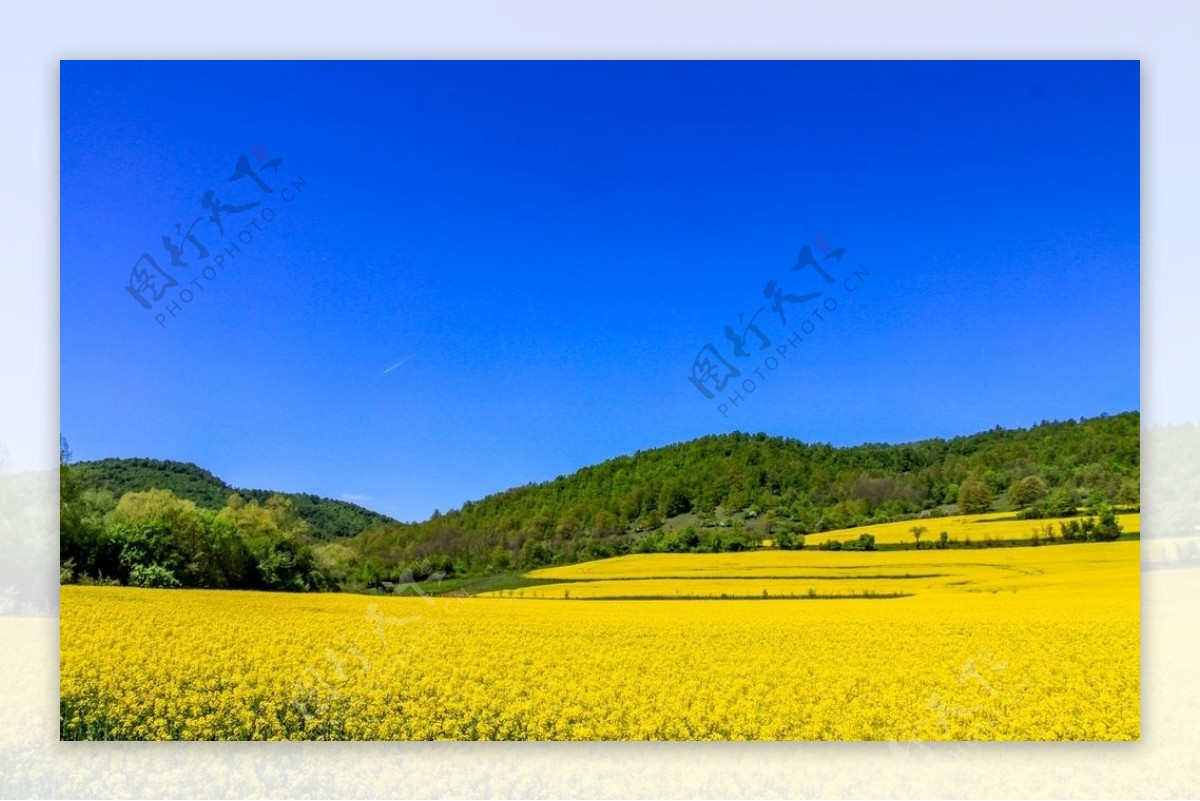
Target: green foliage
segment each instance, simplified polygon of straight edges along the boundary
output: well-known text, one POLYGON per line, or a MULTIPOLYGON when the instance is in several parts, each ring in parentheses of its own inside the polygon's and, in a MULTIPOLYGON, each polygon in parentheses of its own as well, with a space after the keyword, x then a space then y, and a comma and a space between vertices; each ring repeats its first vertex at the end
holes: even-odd
MULTIPOLYGON (((782 549, 804 546, 803 534, 944 514, 955 502, 968 514, 986 511, 1000 492, 1027 517, 1073 515, 1082 498, 1105 504, 1137 505, 1139 498, 1140 415, 1132 413, 1044 424, 1025 429, 994 429, 974 435, 896 445, 872 444, 843 448, 737 431, 619 457, 543 483, 517 487, 408 525, 349 504, 305 495, 274 496, 266 491, 235 490, 195 465, 146 459, 117 459, 69 465, 69 451, 63 441, 61 561, 75 580, 129 579, 129 567, 119 561, 128 533, 118 525, 164 525, 176 540, 170 554, 136 564, 162 566, 185 586, 366 589, 397 580, 416 564, 429 564, 445 575, 477 576, 640 552, 726 552, 758 548, 769 537, 782 549), (144 494, 166 489, 173 498, 144 494)), ((854 550, 870 549, 861 538, 843 545, 854 550)), ((1112 529, 1095 519, 1090 536, 1112 529)), ((823 549, 842 549, 843 543, 821 543, 823 549)), ((933 547, 951 547, 945 537, 933 547)))
POLYGON ((989 509, 997 489, 1013 492, 1013 485, 1036 473, 1049 486, 1100 492, 1110 503, 1137 486, 1139 455, 1139 415, 1135 413, 1043 425, 1017 430, 995 429, 971 436, 898 445, 867 445, 845 448, 742 433, 714 436, 613 459, 542 484, 519 487, 476 501, 421 524, 398 526, 354 538, 352 547, 365 546, 365 553, 396 562, 410 561, 429 551, 454 554, 468 571, 486 571, 497 548, 507 551, 513 564, 521 563, 522 542, 535 536, 550 553, 537 561, 565 562, 605 553, 666 550, 710 552, 758 547, 758 540, 790 530, 801 533, 862 526, 940 512, 944 502, 958 502, 962 486, 967 485, 967 508, 978 511, 989 509), (698 513, 695 520, 674 528, 672 516, 698 513), (676 533, 690 524, 700 540, 676 533), (772 533, 767 534, 764 521, 771 518, 772 533))
POLYGON ((1116 518, 1115 511, 1106 503, 1101 502, 1093 509, 1097 519, 1095 527, 1095 540, 1100 541, 1113 541, 1119 538, 1122 532, 1122 528, 1116 518))
POLYGON ((60 581, 98 581, 106 579, 131 586, 237 588, 303 591, 334 586, 326 573, 318 567, 304 521, 300 519, 285 496, 270 496, 265 504, 247 503, 235 494, 219 512, 198 508, 193 501, 178 498, 167 489, 126 493, 104 516, 97 516, 95 508, 77 518, 83 521, 77 537, 62 541, 60 581))
POLYGON ((818 545, 818 550, 837 551, 873 551, 877 550, 875 536, 868 533, 864 533, 859 535, 856 539, 842 541, 835 539, 825 540, 818 545))
POLYGON ((1011 484, 1008 490, 1009 502, 1016 508, 1028 506, 1040 500, 1048 494, 1049 486, 1040 476, 1030 475, 1022 478, 1011 484))
POLYGON ((993 490, 985 483, 972 478, 961 483, 958 494, 958 505, 963 514, 983 513, 990 509, 994 499, 993 490))
MULTIPOLYGON (((119 498, 127 493, 158 489, 169 490, 178 498, 191 501, 203 509, 220 510, 231 494, 236 493, 249 501, 264 503, 277 492, 233 488, 209 472, 189 463, 150 459, 134 458, 130 459, 108 459, 74 464, 71 469, 72 479, 81 491, 104 490, 119 498)), ((328 540, 353 536, 369 528, 396 524, 394 519, 347 502, 306 494, 294 493, 284 495, 291 503, 296 512, 309 526, 310 535, 315 539, 328 540)), ((63 439, 63 451, 69 458, 69 452, 63 439)))
POLYGON ((804 546, 804 535, 793 533, 792 529, 782 529, 775 533, 775 542, 777 547, 781 550, 801 550, 804 546))
POLYGON ((171 571, 160 565, 153 563, 146 565, 136 564, 130 569, 129 580, 129 586, 152 588, 177 588, 182 585, 171 571))
POLYGON ((1027 519, 1041 519, 1059 517, 1067 517, 1077 513, 1080 502, 1078 490, 1071 486, 1064 485, 1056 488, 1045 498, 1034 503, 1018 515, 1027 519))
POLYGON ((80 494, 80 489, 75 470, 69 467, 71 456, 71 452, 66 438, 60 436, 60 527, 61 535, 64 539, 72 540, 80 536, 81 522, 81 513, 78 502, 80 494))
POLYGON ((876 550, 876 542, 874 536, 868 533, 863 533, 855 540, 848 541, 842 544, 842 550, 867 551, 872 551, 876 550))
POLYGON ((528 570, 533 569, 551 564, 553 560, 553 553, 546 543, 538 540, 528 540, 523 544, 518 562, 522 569, 528 570))
MULTIPOLYGON (((1100 504, 1094 509, 1095 515, 1063 521, 1059 523, 1060 534, 1062 539, 1069 542, 1105 542, 1119 539, 1122 529, 1112 508, 1106 504, 1100 504)), ((1051 531, 1053 527, 1047 526, 1051 531)))

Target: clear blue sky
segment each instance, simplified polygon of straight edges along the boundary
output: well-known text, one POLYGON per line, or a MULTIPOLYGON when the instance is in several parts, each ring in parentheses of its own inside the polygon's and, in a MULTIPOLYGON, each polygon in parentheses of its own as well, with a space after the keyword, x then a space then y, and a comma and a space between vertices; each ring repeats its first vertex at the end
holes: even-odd
POLYGON ((61 74, 61 426, 79 460, 141 455, 195 462, 235 485, 342 497, 406 520, 627 453, 723 431, 757 431, 837 444, 906 441, 1139 408, 1139 65, 1135 62, 164 62, 63 62, 61 74), (743 374, 709 401, 688 380, 695 356, 707 342, 743 374), (143 252, 180 283, 144 287, 145 310, 126 287, 143 252), (771 347, 749 334, 746 359, 735 356, 723 328, 765 306, 757 320, 771 347), (771 278, 788 294, 827 293, 816 301, 786 305, 787 327, 762 293, 771 278), (790 270, 805 244, 819 258, 845 247, 844 257, 822 262, 836 282, 826 285, 814 269, 790 270), (769 373, 761 365, 806 318, 814 331, 769 373), (723 415, 717 407, 757 365, 768 378, 723 415), (251 238, 218 271, 215 261, 244 230, 251 238), (217 196, 224 237, 202 202, 209 189, 217 196), (269 194, 249 175, 230 181, 243 154, 269 194), (808 313, 827 297, 839 303, 821 322, 808 313), (169 235, 187 266, 173 267, 163 236, 169 235), (870 271, 850 294, 844 282, 860 265, 870 271), (192 231, 207 259, 175 230, 192 231))

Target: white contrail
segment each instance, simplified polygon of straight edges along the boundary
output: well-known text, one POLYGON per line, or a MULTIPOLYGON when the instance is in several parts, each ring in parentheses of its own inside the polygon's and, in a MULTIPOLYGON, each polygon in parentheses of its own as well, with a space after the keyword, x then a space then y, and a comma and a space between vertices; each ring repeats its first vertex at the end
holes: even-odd
POLYGON ((403 364, 412 358, 416 354, 412 354, 386 369, 382 372, 386 373, 390 372, 403 364))

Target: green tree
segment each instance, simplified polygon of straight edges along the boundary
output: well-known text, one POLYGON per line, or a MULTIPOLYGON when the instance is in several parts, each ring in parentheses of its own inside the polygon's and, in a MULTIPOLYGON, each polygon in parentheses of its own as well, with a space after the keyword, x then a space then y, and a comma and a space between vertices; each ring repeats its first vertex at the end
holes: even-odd
POLYGON ((316 568, 312 549, 306 541, 307 525, 296 513, 290 501, 281 495, 271 495, 263 505, 254 500, 247 502, 235 493, 216 517, 231 524, 244 544, 254 566, 255 584, 264 589, 296 591, 317 589, 324 580, 316 568))
MULTIPOLYGON (((346 588, 350 587, 354 573, 358 565, 358 559, 355 550, 343 543, 331 542, 318 545, 313 548, 314 564, 331 580, 341 587, 346 588)), ((357 589, 365 589, 364 586, 357 589)))
POLYGON ((80 489, 70 465, 72 454, 65 436, 60 436, 60 521, 61 543, 68 550, 81 533, 81 516, 78 504, 80 489))
POLYGON ((670 482, 663 489, 659 497, 659 505, 662 510, 664 517, 669 518, 686 513, 691 510, 692 506, 690 499, 686 491, 678 483, 670 482))
MULTIPOLYGON (((105 527, 114 533, 120 545, 122 566, 129 581, 135 581, 133 567, 140 564, 144 569, 155 563, 171 574, 181 585, 193 587, 210 586, 210 538, 204 517, 194 502, 178 498, 169 489, 153 489, 143 492, 126 492, 105 518, 105 527)), ((154 572, 146 576, 159 576, 161 572, 154 572)), ((153 586, 171 586, 169 582, 153 586)))
POLYGON ((689 525, 684 528, 680 534, 680 540, 683 550, 691 552, 696 550, 700 543, 700 538, 693 525, 689 525))
POLYGON ((910 531, 914 537, 916 549, 920 549, 920 541, 921 537, 927 530, 925 526, 915 526, 910 528, 910 531))
POLYGON ((1048 494, 1049 488, 1045 480, 1036 475, 1030 475, 1022 478, 1013 483, 1008 490, 1008 497, 1011 504, 1015 507, 1026 507, 1040 500, 1048 494))
POLYGON ((968 479, 961 484, 958 494, 958 505, 963 514, 974 514, 988 511, 991 507, 993 500, 992 491, 984 483, 974 479, 968 479))
POLYGON ((1071 486, 1060 486, 1050 493, 1046 500, 1045 509, 1047 516, 1058 517, 1073 515, 1077 512, 1080 501, 1078 491, 1071 486))
POLYGON ((225 519, 221 519, 218 513, 207 511, 204 513, 208 536, 208 553, 206 573, 202 586, 217 588, 245 588, 255 586, 253 559, 245 543, 232 523, 225 519))
POLYGON ((1099 503, 1094 509, 1097 519, 1094 531, 1096 540, 1101 541, 1110 541, 1117 540, 1122 532, 1122 528, 1116 518, 1114 510, 1106 503, 1099 503))
POLYGON ((531 539, 526 541, 522 547, 519 562, 522 569, 531 569, 550 564, 553 558, 552 553, 545 543, 531 539))

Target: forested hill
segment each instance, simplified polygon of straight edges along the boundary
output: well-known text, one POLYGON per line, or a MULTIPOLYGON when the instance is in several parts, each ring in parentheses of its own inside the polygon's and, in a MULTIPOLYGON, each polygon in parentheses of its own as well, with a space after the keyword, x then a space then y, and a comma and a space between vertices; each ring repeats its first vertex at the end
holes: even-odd
POLYGON ((408 574, 476 576, 600 558, 632 552, 728 551, 759 547, 766 538, 781 547, 804 547, 804 534, 920 517, 1010 510, 1025 518, 1063 517, 1081 511, 1140 506, 1140 414, 1132 413, 1042 424, 1025 429, 994 429, 974 435, 894 445, 830 446, 759 434, 726 433, 619 457, 544 483, 513 488, 415 524, 403 524, 349 503, 307 495, 236 489, 195 465, 146 459, 108 459, 62 466, 60 557, 66 577, 104 577, 145 586, 208 586, 280 589, 367 588, 408 574))
POLYGON ((143 458, 111 458, 74 464, 71 469, 80 489, 106 490, 118 499, 126 493, 158 489, 170 490, 177 497, 194 502, 199 508, 222 509, 233 492, 241 495, 245 500, 265 503, 270 496, 277 494, 287 497, 295 511, 309 526, 309 533, 314 539, 326 540, 348 537, 370 528, 398 523, 392 518, 345 501, 322 498, 315 495, 234 488, 210 472, 191 463, 143 458))
POLYGON ((498 493, 420 524, 370 532, 349 543, 359 559, 373 560, 379 568, 427 556, 461 572, 576 561, 638 550, 729 548, 740 535, 749 548, 758 534, 800 534, 870 524, 924 514, 1014 509, 1029 517, 1071 514, 1078 508, 1099 502, 1130 507, 1139 504, 1140 413, 1041 424, 1027 429, 995 429, 968 436, 895 445, 873 444, 841 448, 758 434, 715 435, 610 460, 542 484, 529 485, 498 493), (666 542, 666 532, 690 525, 692 543, 666 542))

